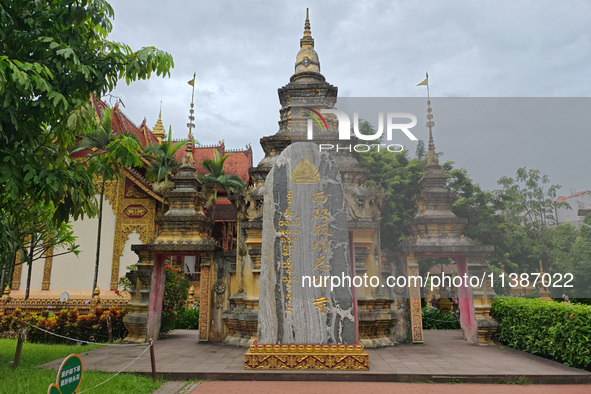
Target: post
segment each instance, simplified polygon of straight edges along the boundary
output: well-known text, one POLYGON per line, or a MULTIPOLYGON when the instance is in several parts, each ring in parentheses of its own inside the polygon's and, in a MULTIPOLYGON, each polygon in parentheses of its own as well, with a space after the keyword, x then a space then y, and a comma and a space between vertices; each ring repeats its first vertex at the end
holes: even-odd
POLYGON ((24 338, 25 330, 25 328, 21 328, 19 331, 18 336, 17 345, 13 363, 12 368, 12 369, 16 369, 18 366, 20 362, 21 355, 24 338))
POLYGON ((112 325, 111 321, 111 317, 110 312, 107 316, 107 324, 109 339, 109 343, 111 343, 113 342, 112 325))
POLYGON ((153 379, 155 382, 157 380, 156 369, 155 359, 154 346, 154 342, 152 338, 150 338, 150 349, 151 367, 152 371, 153 379))

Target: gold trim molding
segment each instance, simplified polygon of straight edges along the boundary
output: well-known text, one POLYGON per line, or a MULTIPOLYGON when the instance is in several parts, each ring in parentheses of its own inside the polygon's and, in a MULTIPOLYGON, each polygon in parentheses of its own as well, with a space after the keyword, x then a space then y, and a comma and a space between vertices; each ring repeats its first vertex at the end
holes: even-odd
MULTIPOLYGON (((118 286, 118 282, 120 266, 120 259, 123 253, 125 245, 131 233, 135 231, 139 234, 141 242, 144 244, 149 243, 155 232, 155 225, 154 221, 156 213, 156 201, 146 195, 145 198, 126 198, 126 185, 127 179, 125 175, 116 182, 116 196, 113 206, 116 215, 115 230, 113 245, 112 265, 110 290, 116 290, 118 286), (133 217, 127 216, 131 209, 145 211, 142 217, 133 217)), ((135 185, 130 178, 131 184, 127 191, 127 195, 137 195, 139 191, 135 189, 135 185), (132 193, 128 192, 133 189, 132 193)))
POLYGON ((284 370, 369 370, 369 356, 362 345, 265 345, 253 344, 249 348, 245 355, 245 369, 284 370))
POLYGON ((199 314, 199 341, 204 342, 208 341, 209 327, 210 283, 210 266, 206 265, 201 265, 200 270, 201 274, 200 277, 200 296, 199 305, 200 309, 199 314))
POLYGON ((50 290, 50 285, 52 266, 53 257, 54 249, 55 248, 51 247, 46 251, 46 258, 45 256, 42 284, 41 290, 50 290))

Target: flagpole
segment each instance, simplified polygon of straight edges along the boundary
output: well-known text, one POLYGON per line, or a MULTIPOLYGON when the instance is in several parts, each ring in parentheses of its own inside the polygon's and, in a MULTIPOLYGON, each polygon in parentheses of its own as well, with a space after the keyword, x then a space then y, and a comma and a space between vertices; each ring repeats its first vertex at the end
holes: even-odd
POLYGON ((190 81, 188 82, 191 84, 192 88, 192 98, 190 108, 189 122, 187 125, 189 129, 189 133, 188 136, 189 140, 193 140, 192 132, 192 128, 196 126, 193 122, 195 118, 194 115, 194 96, 195 86, 196 72, 194 72, 194 78, 190 81))

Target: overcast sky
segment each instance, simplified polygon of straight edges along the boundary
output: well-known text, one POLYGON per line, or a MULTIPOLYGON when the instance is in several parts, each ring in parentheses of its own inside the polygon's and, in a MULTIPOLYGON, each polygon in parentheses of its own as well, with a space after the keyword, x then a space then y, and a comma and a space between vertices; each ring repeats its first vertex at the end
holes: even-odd
MULTIPOLYGON (((173 54, 175 65, 170 78, 153 78, 126 86, 124 82, 113 92, 125 105, 123 111, 138 125, 145 117, 150 128, 156 123, 161 100, 163 123, 172 126, 174 138, 186 138, 191 89, 187 82, 196 70, 196 139, 203 144, 213 144, 224 138, 229 148, 241 148, 250 142, 255 153, 255 166, 262 157, 259 138, 276 133, 279 111, 277 89, 289 82, 302 33, 306 7, 310 7, 312 31, 323 74, 329 83, 339 87, 339 97, 423 97, 426 89, 417 86, 428 69, 432 97, 591 97, 591 2, 585 1, 372 1, 254 1, 110 0, 115 12, 114 28, 110 40, 125 42, 135 49, 152 45, 173 54)), ((591 112, 591 99, 582 101, 579 119, 566 119, 570 127, 560 127, 560 114, 556 115, 557 130, 546 128, 542 134, 535 120, 536 110, 527 112, 532 122, 521 120, 513 138, 487 136, 479 139, 478 124, 469 124, 473 132, 467 142, 465 132, 457 132, 459 119, 447 122, 443 113, 438 119, 437 102, 433 99, 437 141, 446 158, 467 169, 474 180, 486 188, 494 188, 498 177, 513 175, 519 166, 537 168, 550 175, 552 182, 563 185, 562 194, 591 188, 591 132, 588 119, 591 112)), ((413 132, 425 140, 424 114, 416 114, 420 121, 413 132)))

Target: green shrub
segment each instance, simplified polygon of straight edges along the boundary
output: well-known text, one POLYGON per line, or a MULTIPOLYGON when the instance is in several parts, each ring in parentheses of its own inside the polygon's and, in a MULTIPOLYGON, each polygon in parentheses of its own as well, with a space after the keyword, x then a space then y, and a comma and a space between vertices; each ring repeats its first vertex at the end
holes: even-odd
POLYGON ((176 318, 174 328, 177 329, 198 329, 199 325, 199 306, 195 305, 194 307, 185 309, 185 311, 176 318))
POLYGON ((501 298, 497 297, 493 301, 491 313, 500 323, 496 337, 505 345, 558 361, 570 366, 591 369, 591 306, 576 304, 551 302, 533 299, 515 298, 501 298))
POLYGON ((165 284, 161 320, 160 334, 164 335, 175 328, 175 321, 184 314, 189 285, 188 281, 179 270, 168 265, 165 265, 165 284))
POLYGON ((30 342, 43 343, 63 343, 69 344, 73 342, 42 331, 32 326, 39 327, 52 333, 79 340, 95 342, 108 342, 109 338, 108 325, 108 317, 111 321, 113 340, 124 339, 128 335, 122 320, 127 310, 116 307, 113 307, 107 310, 97 307, 94 313, 79 316, 77 309, 67 310, 62 310, 56 313, 48 310, 38 313, 23 313, 19 308, 9 315, 0 315, 0 332, 16 332, 22 327, 27 330, 27 337, 30 342))
POLYGON ((427 304, 422 310, 422 320, 424 329, 460 329, 459 312, 453 312, 445 313, 440 310, 433 307, 427 304))

